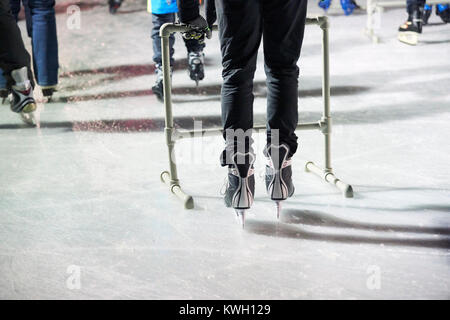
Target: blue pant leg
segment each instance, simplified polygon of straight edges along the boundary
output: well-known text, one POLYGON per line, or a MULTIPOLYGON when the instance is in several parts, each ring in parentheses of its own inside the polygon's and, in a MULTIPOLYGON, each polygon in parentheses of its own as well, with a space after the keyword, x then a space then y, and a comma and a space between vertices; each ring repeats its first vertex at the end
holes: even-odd
MULTIPOLYGON (((157 66, 162 64, 161 38, 159 35, 159 31, 161 26, 166 23, 175 23, 175 13, 169 13, 167 14, 152 14, 152 21, 153 25, 151 35, 153 42, 153 53, 154 51, 153 60, 157 66)), ((173 34, 169 37, 170 55, 171 65, 175 64, 174 63, 173 54, 174 56, 174 46, 175 38, 173 34)))
POLYGON ((1 68, 0 70, 0 89, 6 89, 7 87, 7 82, 3 74, 3 70, 1 68))
POLYGON ((28 0, 28 5, 30 10, 32 25, 32 43, 35 73, 38 84, 42 86, 50 86, 58 84, 58 47, 56 25, 54 5, 55 7, 55 0, 28 0))

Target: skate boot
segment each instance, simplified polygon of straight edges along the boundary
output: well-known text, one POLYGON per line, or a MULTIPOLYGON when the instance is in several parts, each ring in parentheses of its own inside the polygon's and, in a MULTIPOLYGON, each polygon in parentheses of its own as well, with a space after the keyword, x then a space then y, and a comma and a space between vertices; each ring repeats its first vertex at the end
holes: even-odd
POLYGON ((413 13, 409 16, 407 21, 399 27, 398 38, 399 41, 410 45, 416 45, 418 42, 418 37, 421 32, 422 34, 423 14, 423 6, 418 8, 414 9, 413 13))
POLYGON ((331 4, 331 0, 320 0, 318 4, 318 6, 322 8, 323 10, 327 11, 329 8, 331 4))
POLYGON ((265 177, 266 189, 271 200, 275 201, 277 209, 277 218, 280 218, 281 206, 281 201, 285 200, 293 195, 295 190, 292 180, 292 175, 291 158, 288 158, 289 152, 289 147, 284 144, 278 145, 280 146, 272 145, 263 150, 267 160, 265 177))
POLYGON ((432 11, 432 6, 431 6, 427 4, 425 4, 424 8, 423 21, 423 25, 427 25, 432 11))
POLYGON ((164 101, 163 82, 163 74, 162 65, 157 64, 155 67, 156 79, 154 86, 152 87, 152 91, 159 101, 163 102, 164 101))
POLYGON ((36 125, 35 113, 37 109, 35 101, 33 97, 33 89, 30 82, 28 78, 27 67, 22 67, 24 68, 14 70, 10 73, 15 83, 12 85, 11 90, 12 95, 10 99, 12 111, 20 114, 23 121, 31 125, 36 125))
POLYGON ((115 14, 120 6, 121 6, 123 0, 110 0, 108 1, 109 5, 109 11, 111 14, 115 14))
POLYGON ((436 5, 436 13, 441 19, 444 23, 450 23, 450 8, 449 4, 440 4, 436 5))
POLYGON ((341 6, 346 16, 347 15, 351 15, 356 8, 360 8, 359 7, 355 2, 354 0, 340 0, 341 6))
POLYGON ((204 79, 204 55, 202 51, 197 51, 199 52, 189 52, 188 55, 188 70, 190 78, 195 81, 197 86, 198 86, 199 81, 204 79))
POLYGON ((53 94, 53 93, 57 91, 56 89, 56 85, 52 86, 41 86, 42 93, 45 98, 47 98, 47 101, 50 102, 52 98, 53 94))
POLYGON ((240 224, 244 229, 245 223, 245 210, 249 209, 253 203, 254 199, 255 182, 253 165, 255 158, 253 154, 249 153, 244 154, 240 153, 235 153, 232 158, 233 164, 228 169, 228 180, 224 199, 226 207, 233 207, 240 224))

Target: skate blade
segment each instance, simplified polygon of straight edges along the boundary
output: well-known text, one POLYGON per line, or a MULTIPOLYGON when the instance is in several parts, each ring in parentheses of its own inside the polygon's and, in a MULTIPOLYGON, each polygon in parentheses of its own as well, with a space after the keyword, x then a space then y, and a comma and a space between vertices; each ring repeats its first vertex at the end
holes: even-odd
POLYGON ((240 226, 241 226, 243 230, 245 226, 245 210, 239 209, 235 209, 237 221, 240 226))
POLYGON ((25 106, 25 107, 20 114, 22 121, 27 124, 31 126, 38 126, 37 112, 37 108, 36 104, 32 103, 25 106))
POLYGON ((398 36, 398 40, 403 43, 410 45, 417 45, 418 41, 418 34, 415 32, 399 32, 398 36))
POLYGON ((281 207, 281 201, 275 201, 277 213, 277 217, 278 221, 280 218, 282 205, 281 207))

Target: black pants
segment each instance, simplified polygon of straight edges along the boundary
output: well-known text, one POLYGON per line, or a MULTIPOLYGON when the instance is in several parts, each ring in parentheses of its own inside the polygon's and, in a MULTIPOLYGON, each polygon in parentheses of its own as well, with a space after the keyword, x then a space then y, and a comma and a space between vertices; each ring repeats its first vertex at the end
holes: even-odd
POLYGON ((426 1, 424 0, 407 0, 407 9, 408 15, 412 15, 413 11, 421 7, 422 9, 425 5, 426 1))
MULTIPOLYGON (((223 70, 222 101, 222 120, 224 129, 241 129, 245 131, 253 127, 253 82, 258 50, 262 37, 264 48, 264 56, 267 90, 267 139, 270 144, 275 129, 279 130, 279 143, 286 143, 290 148, 290 157, 297 151, 297 138, 295 131, 298 120, 298 83, 299 69, 297 65, 302 45, 307 7, 307 0, 215 0, 219 26, 219 34, 221 45, 223 70)), ((226 141, 226 151, 236 148, 236 144, 243 143, 232 139, 227 139, 225 132, 224 137, 226 141)), ((221 161, 222 165, 230 164, 229 157, 224 156, 230 152, 223 152, 221 161)), ((245 144, 246 151, 251 148, 251 137, 245 144)))
POLYGON ((3 71, 8 81, 8 86, 10 86, 12 80, 10 76, 11 71, 26 66, 28 67, 30 81, 33 83, 30 66, 30 56, 26 50, 22 38, 21 33, 11 12, 9 0, 0 0, 0 67, 3 71))

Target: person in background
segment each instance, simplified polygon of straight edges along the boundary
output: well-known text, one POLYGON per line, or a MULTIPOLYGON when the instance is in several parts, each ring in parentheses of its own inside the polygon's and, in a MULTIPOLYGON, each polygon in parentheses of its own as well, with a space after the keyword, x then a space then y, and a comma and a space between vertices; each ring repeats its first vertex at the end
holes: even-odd
MULTIPOLYGON (((355 9, 360 9, 360 6, 353 0, 340 0, 340 3, 345 15, 351 15, 355 9)), ((326 11, 328 10, 331 5, 332 1, 333 0, 320 0, 318 4, 319 6, 320 7, 326 11)))
POLYGON ((24 121, 30 124, 34 124, 34 113, 37 108, 33 95, 33 89, 34 85, 32 72, 30 68, 30 56, 26 50, 22 38, 21 33, 11 12, 9 0, 0 0, 0 67, 3 71, 4 79, 2 83, 7 94, 11 93, 10 107, 13 112, 19 113, 24 121))
POLYGON ((109 10, 109 11, 111 14, 115 14, 120 7, 123 1, 124 0, 108 0, 109 10))
MULTIPOLYGON (((153 28, 152 29, 151 36, 153 43, 153 60, 155 64, 156 81, 152 89, 153 92, 159 100, 163 100, 163 80, 162 63, 161 38, 159 35, 159 31, 161 26, 166 23, 174 23, 176 18, 176 14, 178 11, 177 0, 148 0, 148 10, 152 15, 153 28)), ((185 45, 187 50, 188 72, 191 79, 195 81, 197 85, 199 81, 204 79, 204 55, 203 50, 205 46, 204 37, 199 39, 184 39, 185 45)), ((173 57, 174 53, 174 46, 175 38, 173 34, 169 37, 171 67, 173 67, 174 61, 173 57)), ((197 5, 199 0, 195 0, 197 5)))
MULTIPOLYGON (((449 23, 450 21, 450 5, 447 3, 441 3, 443 4, 438 4, 437 3, 435 13, 436 11, 436 15, 438 15, 444 23, 449 23)), ((425 4, 424 9, 423 24, 425 25, 427 24, 432 12, 432 5, 425 4)))
MULTIPOLYGON (((33 67, 37 82, 41 89, 44 96, 50 99, 56 90, 58 79, 58 47, 56 25, 54 5, 55 5, 55 0, 9 0, 12 13, 17 22, 22 3, 25 10, 27 29, 28 34, 31 39, 32 44, 33 62, 33 67)), ((0 79, 0 86, 4 83, 4 79, 0 79)))

